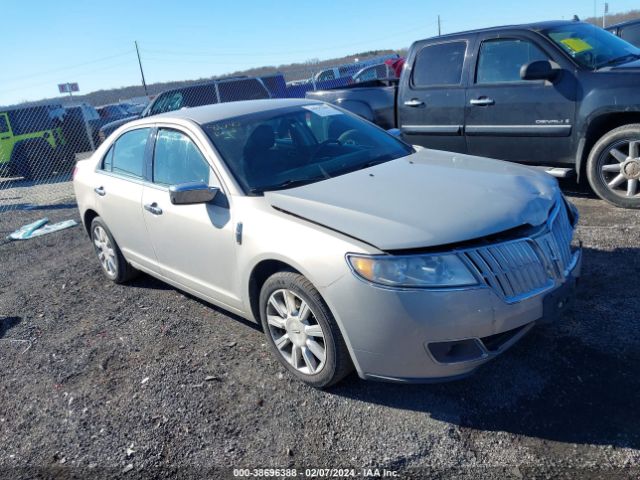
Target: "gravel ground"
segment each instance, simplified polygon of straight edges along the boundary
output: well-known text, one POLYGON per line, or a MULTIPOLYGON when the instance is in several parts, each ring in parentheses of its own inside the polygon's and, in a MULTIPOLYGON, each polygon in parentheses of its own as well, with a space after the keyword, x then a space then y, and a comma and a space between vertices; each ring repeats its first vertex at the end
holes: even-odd
MULTIPOLYGON (((557 323, 536 327, 519 344, 466 380, 443 384, 405 386, 361 381, 354 375, 329 391, 316 391, 292 380, 271 355, 259 327, 144 275, 126 286, 111 285, 102 275, 85 232, 78 227, 33 240, 0 244, 0 478, 233 478, 232 468, 355 468, 358 476, 364 467, 394 470, 399 478, 637 478, 640 474, 640 283, 640 212, 617 209, 586 195, 572 195, 582 215, 579 233, 585 245, 583 276, 574 310, 557 323)), ((74 207, 65 204, 28 211, 0 212, 0 236, 22 224, 47 215, 52 221, 79 217, 74 207)))

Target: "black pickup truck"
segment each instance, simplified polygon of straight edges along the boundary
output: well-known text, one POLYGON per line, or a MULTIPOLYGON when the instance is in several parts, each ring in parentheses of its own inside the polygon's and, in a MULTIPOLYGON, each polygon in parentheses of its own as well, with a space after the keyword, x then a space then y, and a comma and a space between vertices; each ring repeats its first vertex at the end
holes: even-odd
POLYGON ((398 128, 402 137, 411 144, 547 167, 548 172, 559 177, 577 173, 578 181, 586 175, 592 188, 602 198, 621 207, 640 208, 640 50, 618 37, 590 24, 574 21, 555 21, 525 25, 498 27, 437 37, 415 42, 411 47, 400 79, 396 82, 374 82, 336 90, 308 92, 307 97, 327 101, 352 111, 387 129, 398 128))

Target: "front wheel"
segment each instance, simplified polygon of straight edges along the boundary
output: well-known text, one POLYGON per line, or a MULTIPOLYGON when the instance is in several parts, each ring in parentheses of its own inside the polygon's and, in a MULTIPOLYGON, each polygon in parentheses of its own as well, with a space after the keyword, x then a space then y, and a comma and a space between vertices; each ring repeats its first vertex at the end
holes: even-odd
POLYGON ((326 388, 338 382, 351 372, 353 368, 345 342, 330 310, 314 286, 303 276, 297 273, 285 271, 276 273, 267 279, 261 290, 259 303, 261 322, 271 349, 278 359, 291 374, 308 385, 318 388, 326 388))
POLYGON ((587 177, 592 188, 599 197, 617 206, 625 208, 640 208, 640 124, 630 124, 612 130, 599 139, 590 152, 587 164, 587 177))

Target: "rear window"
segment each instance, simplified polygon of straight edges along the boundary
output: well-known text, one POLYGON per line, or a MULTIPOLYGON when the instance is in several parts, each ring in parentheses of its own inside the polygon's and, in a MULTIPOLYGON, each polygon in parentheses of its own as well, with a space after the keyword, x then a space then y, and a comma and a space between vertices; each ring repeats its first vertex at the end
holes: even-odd
POLYGON ((420 50, 416 58, 412 75, 412 82, 414 86, 419 87, 457 85, 461 83, 462 71, 466 48, 466 42, 459 41, 426 46, 420 50))

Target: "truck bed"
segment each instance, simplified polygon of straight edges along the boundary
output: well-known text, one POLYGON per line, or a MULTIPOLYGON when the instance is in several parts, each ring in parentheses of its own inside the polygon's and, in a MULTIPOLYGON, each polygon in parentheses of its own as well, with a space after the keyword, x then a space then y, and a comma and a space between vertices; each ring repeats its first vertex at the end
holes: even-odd
POLYGON ((306 98, 323 101, 337 105, 361 116, 385 129, 396 128, 396 110, 397 80, 374 80, 374 81, 358 83, 335 89, 306 92, 306 98))

